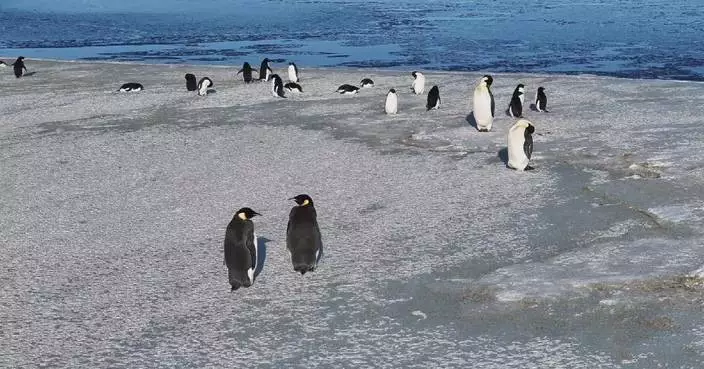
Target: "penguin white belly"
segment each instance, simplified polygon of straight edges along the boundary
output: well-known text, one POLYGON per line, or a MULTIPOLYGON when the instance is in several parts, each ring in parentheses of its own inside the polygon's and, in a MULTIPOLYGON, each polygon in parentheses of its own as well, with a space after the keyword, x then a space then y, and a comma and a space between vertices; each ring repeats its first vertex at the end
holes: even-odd
POLYGON ((288 70, 288 75, 290 82, 298 83, 298 79, 295 68, 293 65, 289 65, 288 70))
POLYGON ((397 114, 398 108, 398 102, 397 95, 391 93, 387 95, 387 96, 385 104, 385 112, 388 114, 397 114))
POLYGON ((483 86, 479 86, 474 90, 473 99, 473 114, 479 130, 491 130, 493 122, 493 118, 491 110, 491 97, 487 88, 483 86))
POLYGON ((525 128, 516 124, 509 130, 507 143, 508 149, 508 166, 511 168, 522 171, 529 165, 529 159, 526 155, 524 150, 525 134, 525 128))
POLYGON ((425 83, 425 79, 423 75, 418 75, 418 76, 414 81, 412 85, 412 86, 414 93, 418 95, 423 94, 424 90, 425 83))

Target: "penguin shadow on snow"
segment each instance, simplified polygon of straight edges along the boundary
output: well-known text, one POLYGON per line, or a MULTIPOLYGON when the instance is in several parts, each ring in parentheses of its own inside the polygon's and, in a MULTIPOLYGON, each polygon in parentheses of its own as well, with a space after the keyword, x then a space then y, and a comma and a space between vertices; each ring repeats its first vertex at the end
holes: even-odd
POLYGON ((37 72, 35 71, 31 71, 33 72, 27 72, 21 76, 24 78, 25 77, 30 77, 36 74, 37 72))
POLYGON ((476 120, 474 116, 474 112, 472 111, 465 119, 471 127, 472 127, 478 130, 478 128, 476 120))
POLYGON ((257 236, 257 240, 258 248, 256 268, 254 272, 255 278, 260 274, 264 266, 267 253, 267 243, 271 241, 271 240, 265 237, 257 236))
POLYGON ((506 147, 504 147, 497 152, 497 156, 502 163, 508 168, 508 148, 506 147))

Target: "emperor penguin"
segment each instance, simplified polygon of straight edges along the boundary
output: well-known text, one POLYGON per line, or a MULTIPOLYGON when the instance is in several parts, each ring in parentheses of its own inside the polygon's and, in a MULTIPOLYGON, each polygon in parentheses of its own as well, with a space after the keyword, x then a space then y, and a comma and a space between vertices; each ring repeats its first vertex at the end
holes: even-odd
POLYGON ((195 91, 198 89, 196 77, 194 74, 188 73, 185 76, 186 83, 186 87, 188 91, 195 91))
POLYGON ((547 97, 545 93, 545 88, 541 86, 542 87, 539 87, 536 94, 535 109, 539 112, 548 112, 547 107, 547 97))
POLYGON ((385 102, 385 110, 386 114, 391 114, 389 115, 397 114, 398 110, 398 99, 397 95, 396 90, 392 88, 387 94, 385 102))
POLYGON ((236 290, 243 286, 248 288, 254 283, 255 279, 261 271, 263 264, 263 260, 260 260, 260 251, 252 220, 254 216, 261 215, 250 208, 244 207, 237 211, 227 227, 224 242, 224 262, 228 269, 228 279, 231 286, 231 291, 236 290))
POLYGON ((440 96, 439 93, 439 89, 437 85, 436 85, 431 88, 431 89, 428 94, 427 102, 426 107, 428 111, 432 109, 439 109, 441 102, 440 96))
POLYGON ((293 82, 289 82, 285 84, 284 87, 285 88, 291 92, 302 93, 302 88, 300 85, 300 84, 293 82))
POLYGON ((251 83, 253 79, 252 77, 252 73, 253 69, 252 68, 248 62, 244 62, 242 69, 241 69, 237 72, 238 76, 241 72, 242 74, 244 83, 247 84, 251 83))
POLYGON ((523 84, 518 84, 514 91, 510 102, 507 111, 510 116, 516 118, 522 118, 523 105, 524 101, 525 93, 523 84))
POLYGON ((295 201, 297 205, 292 208, 290 212, 287 228, 286 244, 291 256, 294 271, 298 272, 302 275, 309 271, 314 271, 323 254, 323 248, 320 230, 317 221, 317 216, 312 199, 309 195, 301 194, 290 199, 295 201))
POLYGON ((288 77, 290 82, 297 83, 299 82, 299 76, 298 69, 295 63, 291 62, 290 61, 288 68, 288 77))
POLYGON ((358 87, 347 84, 342 84, 344 85, 339 86, 337 90, 335 91, 341 94, 354 94, 358 93, 359 89, 358 87))
POLYGON ((138 83, 131 82, 129 83, 122 84, 118 91, 121 92, 132 92, 141 91, 144 89, 142 84, 138 83))
POLYGON ((412 92, 418 95, 422 94, 424 92, 425 84, 425 79, 424 75, 420 72, 415 71, 411 73, 414 78, 414 80, 411 87, 412 92))
POLYGON ((21 56, 16 59, 16 61, 12 64, 13 66, 15 77, 18 78, 22 77, 27 70, 26 66, 25 66, 24 62, 25 56, 21 56))
POLYGON ((495 109, 495 104, 493 95, 490 89, 493 79, 490 75, 484 75, 474 90, 473 99, 473 113, 477 126, 478 131, 482 132, 486 132, 490 131, 492 127, 495 109))
POLYGON ((262 81, 269 81, 270 78, 273 73, 273 72, 269 64, 269 60, 268 58, 264 58, 261 63, 261 65, 259 71, 259 80, 262 81))
POLYGON ((532 123, 525 119, 519 119, 509 130, 507 139, 508 147, 508 167, 521 171, 535 169, 528 165, 533 151, 533 143, 532 134, 534 133, 535 129, 532 123))
POLYGON ((363 78, 365 79, 362 79, 360 84, 362 88, 369 88, 374 86, 374 82, 372 79, 368 78, 363 78))
POLYGON ((199 96, 203 96, 207 95, 208 91, 208 88, 212 87, 213 83, 211 79, 207 77, 202 77, 198 83, 198 94, 199 96))
POLYGON ((272 84, 272 95, 275 97, 287 98, 284 94, 284 86, 282 80, 279 76, 278 74, 274 74, 271 76, 272 84))

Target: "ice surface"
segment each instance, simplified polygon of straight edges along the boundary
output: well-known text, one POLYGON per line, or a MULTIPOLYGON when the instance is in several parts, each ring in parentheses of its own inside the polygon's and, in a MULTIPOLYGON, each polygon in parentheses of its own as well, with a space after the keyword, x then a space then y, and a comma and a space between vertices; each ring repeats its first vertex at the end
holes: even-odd
MULTIPOLYGON (((8 71, 0 76, 0 185, 2 258, 0 262, 0 367, 242 367, 254 362, 263 367, 469 367, 604 368, 697 367, 704 353, 701 306, 704 296, 698 284, 675 283, 704 264, 702 240, 704 153, 696 149, 704 136, 699 108, 704 101, 704 85, 691 82, 630 80, 587 76, 493 74, 497 111, 507 105, 516 83, 525 83, 529 98, 539 86, 547 86, 550 113, 525 112, 536 127, 532 173, 507 170, 502 155, 512 118, 498 114, 491 133, 479 133, 468 124, 473 86, 483 73, 424 73, 430 85, 438 84, 444 105, 437 111, 425 112, 425 97, 410 94, 411 71, 300 69, 304 93, 279 100, 270 96, 268 83, 245 84, 234 75, 240 66, 220 67, 74 63, 27 60, 32 75, 18 80, 8 71), (248 205, 264 215, 255 219, 256 234, 266 239, 267 261, 253 287, 230 293, 222 258, 223 232, 234 211, 248 205), (318 271, 301 276, 293 272, 285 245, 285 227, 294 194, 307 193, 315 200, 326 252, 318 271), (185 90, 184 73, 211 77, 217 92, 201 98, 185 90), (333 92, 341 83, 357 84, 365 76, 375 80, 375 87, 347 97, 333 92), (386 116, 382 107, 389 87, 399 90, 399 115, 386 116), (125 95, 115 92, 123 82, 141 82, 146 90, 125 95)), ((275 65, 275 72, 283 74, 285 65, 275 65)))

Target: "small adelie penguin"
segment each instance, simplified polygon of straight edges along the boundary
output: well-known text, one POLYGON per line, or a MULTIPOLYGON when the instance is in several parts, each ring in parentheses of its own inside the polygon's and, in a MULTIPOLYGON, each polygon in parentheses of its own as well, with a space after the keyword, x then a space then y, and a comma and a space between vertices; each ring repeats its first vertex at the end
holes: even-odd
POLYGON ((250 219, 257 215, 261 215, 250 208, 246 207, 237 211, 227 227, 224 242, 224 262, 228 269, 228 278, 232 291, 236 290, 243 286, 248 288, 253 284, 263 265, 263 260, 259 260, 259 247, 252 220, 250 219))
POLYGON ((269 65, 269 60, 268 58, 264 58, 261 63, 261 65, 259 71, 259 80, 262 81, 268 81, 273 73, 273 72, 269 65))
POLYGON ((287 229, 286 244, 291 256, 294 271, 298 272, 302 275, 309 271, 314 271, 323 254, 323 249, 320 230, 317 221, 317 214, 312 199, 306 193, 290 198, 298 204, 291 209, 287 229))
POLYGON ((244 62, 242 69, 241 69, 236 73, 238 74, 242 73, 243 75, 243 82, 247 84, 252 82, 252 72, 253 70, 248 62, 244 62))
POLYGON ((490 131, 492 127, 495 109, 495 104, 493 95, 490 89, 493 79, 490 75, 484 75, 474 90, 473 99, 473 112, 478 131, 482 132, 486 132, 490 131))
POLYGON ((372 79, 367 78, 363 78, 365 79, 362 79, 360 84, 362 88, 374 87, 374 83, 372 79))
POLYGON ((414 78, 414 80, 412 84, 411 89, 415 94, 419 95, 423 93, 424 91, 425 82, 425 78, 423 74, 419 72, 415 71, 411 73, 414 78))
POLYGON ((138 83, 130 82, 132 83, 126 83, 121 86, 119 90, 119 92, 124 92, 141 91, 144 89, 142 84, 138 83))
POLYGON ((533 151, 533 144, 532 133, 534 133, 535 129, 531 122, 525 119, 519 119, 510 129, 508 135, 508 167, 521 171, 535 169, 528 165, 533 151))
POLYGON ((16 61, 12 64, 13 66, 15 77, 18 78, 22 77, 27 70, 27 69, 24 63, 24 59, 26 59, 22 56, 21 56, 16 59, 16 61))
POLYGON ((535 109, 540 112, 548 112, 547 107, 547 96, 546 96, 544 91, 544 87, 539 87, 537 91, 535 105, 535 109))
POLYGON ((295 83, 299 82, 299 75, 297 67, 295 63, 291 62, 290 61, 288 68, 288 77, 290 82, 294 82, 295 83))
POLYGON ((207 77, 202 77, 198 83, 198 94, 199 96, 203 96, 207 95, 208 91, 208 88, 212 87, 213 83, 211 79, 207 77))
POLYGON ((284 86, 282 80, 279 76, 278 74, 274 74, 271 76, 272 84, 272 95, 275 97, 287 98, 284 94, 284 86))
POLYGON ((341 94, 354 94, 358 93, 359 89, 358 87, 347 84, 342 84, 344 85, 339 86, 337 90, 335 91, 341 94))
POLYGON ((302 87, 297 83, 291 82, 284 84, 284 88, 288 89, 291 92, 295 92, 302 93, 302 87))
POLYGON ((397 114, 398 110, 398 98, 396 93, 396 89, 391 88, 387 94, 385 104, 385 110, 386 114, 397 114))
POLYGON ((0 68, 4 68, 7 67, 7 64, 3 61, 0 60, 0 68))
POLYGON ((196 91, 198 88, 197 80, 195 75, 190 73, 185 74, 185 75, 187 91, 196 91))
POLYGON ((520 118, 522 117, 523 106, 524 100, 524 84, 518 84, 513 93, 507 112, 511 117, 520 118))
POLYGON ((431 89, 428 94, 427 103, 426 107, 428 111, 432 109, 439 109, 441 102, 440 96, 439 93, 439 89, 437 85, 436 85, 431 88, 431 89))

